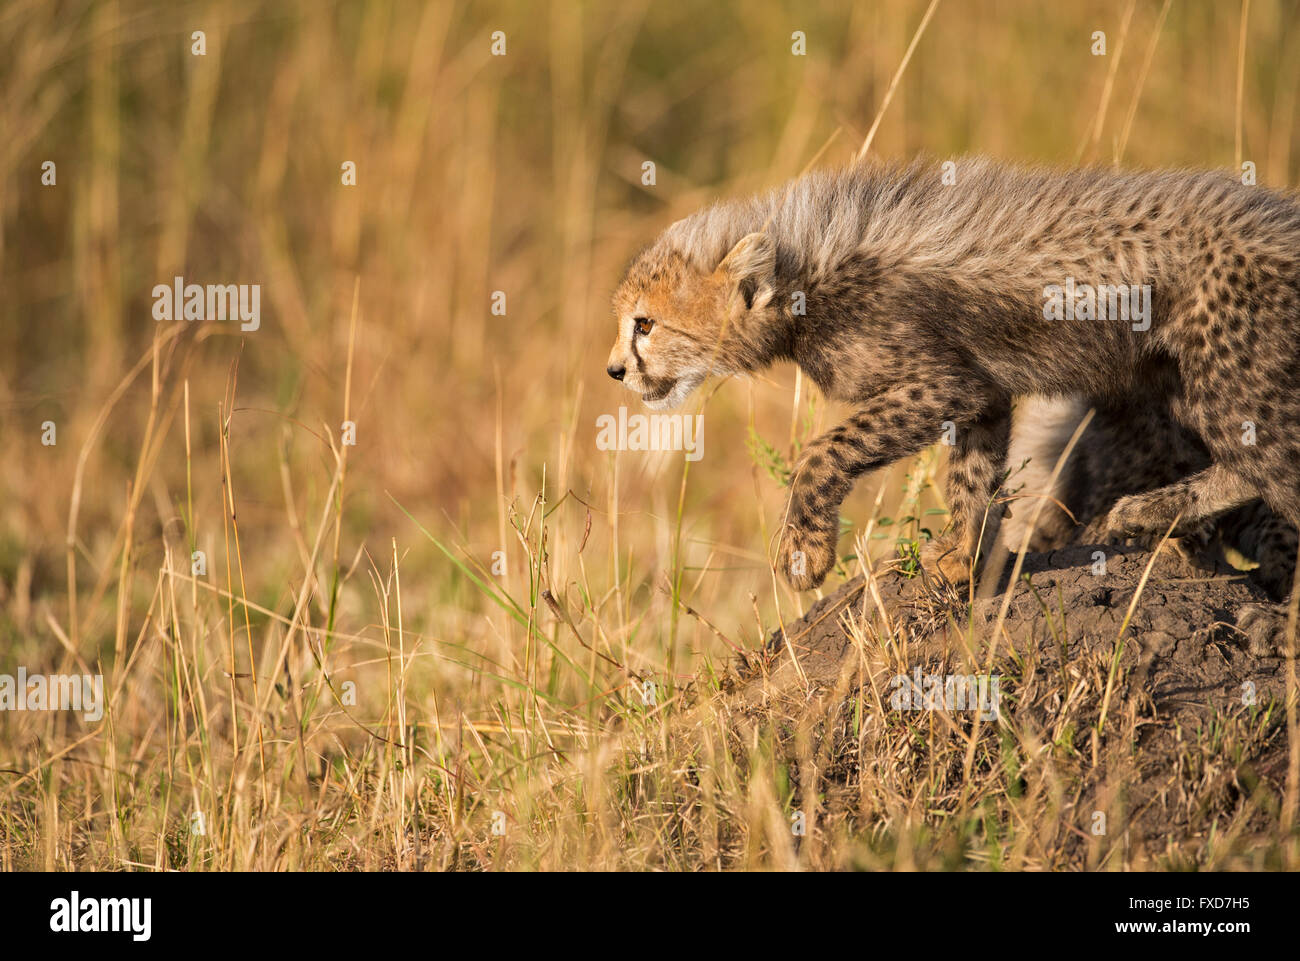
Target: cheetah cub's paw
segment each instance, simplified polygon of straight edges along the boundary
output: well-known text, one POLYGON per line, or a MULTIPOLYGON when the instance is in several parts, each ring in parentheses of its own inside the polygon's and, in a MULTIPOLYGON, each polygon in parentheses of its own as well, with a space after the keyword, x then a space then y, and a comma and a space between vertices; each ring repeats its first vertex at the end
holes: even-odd
POLYGON ((837 541, 836 531, 833 527, 826 531, 817 531, 788 524, 784 531, 779 552, 779 568, 786 581, 795 589, 800 591, 812 589, 820 585, 835 564, 837 541))
POLYGON ((1237 628, 1247 639, 1249 652, 1257 657, 1284 656, 1288 613, 1286 604, 1253 603, 1243 605, 1237 616, 1237 628))
POLYGON ((1128 495, 1117 500, 1105 517, 1090 526, 1090 531, 1096 534, 1099 541, 1103 543, 1127 543, 1131 540, 1151 532, 1145 518, 1148 508, 1148 502, 1140 495, 1128 495))
POLYGON ((971 556, 968 550, 952 535, 942 535, 933 539, 921 548, 920 563, 926 574, 942 583, 946 581, 954 586, 959 586, 969 583, 971 576, 971 556))

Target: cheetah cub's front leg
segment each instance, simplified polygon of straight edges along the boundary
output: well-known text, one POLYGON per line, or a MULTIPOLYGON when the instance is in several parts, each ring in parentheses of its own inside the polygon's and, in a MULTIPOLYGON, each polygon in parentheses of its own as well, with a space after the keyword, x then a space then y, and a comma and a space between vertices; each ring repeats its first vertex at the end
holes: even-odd
MULTIPOLYGON (((811 443, 801 455, 795 469, 777 562, 787 582, 800 591, 819 586, 836 563, 840 506, 859 475, 917 453, 940 438, 949 424, 957 433, 949 474, 948 497, 954 521, 952 536, 941 546, 935 543, 928 555, 935 571, 959 582, 969 576, 970 561, 982 526, 989 544, 998 529, 994 511, 985 525, 985 511, 997 486, 1009 436, 1009 405, 980 405, 973 419, 945 413, 960 408, 957 398, 970 390, 952 378, 922 394, 915 386, 886 391, 868 401, 855 415, 811 443)), ((961 398, 969 406, 969 396, 961 398)))
POLYGON ((820 436, 805 449, 796 465, 780 546, 778 565, 788 583, 797 590, 807 590, 819 586, 836 563, 839 528, 839 506, 851 488, 853 479, 861 470, 851 473, 852 462, 847 459, 849 449, 862 449, 870 440, 842 425, 830 433, 820 436))
POLYGON ((999 531, 1004 507, 995 499, 1003 478, 1009 443, 1011 421, 1009 404, 999 404, 956 433, 948 463, 945 493, 952 520, 949 530, 922 547, 920 562, 927 574, 955 585, 965 584, 990 556, 999 531))

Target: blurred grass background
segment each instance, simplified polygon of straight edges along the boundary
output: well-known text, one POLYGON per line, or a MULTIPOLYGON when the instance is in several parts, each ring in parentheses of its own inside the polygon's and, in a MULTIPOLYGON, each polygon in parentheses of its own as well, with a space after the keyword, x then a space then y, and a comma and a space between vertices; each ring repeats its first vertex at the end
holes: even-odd
MULTIPOLYGON (((420 783, 364 794, 351 764, 414 776, 417 739, 454 839, 459 816, 488 800, 456 794, 469 766, 488 794, 508 793, 546 751, 545 709, 581 718, 579 741, 602 728, 611 679, 537 598, 549 586, 596 648, 672 689, 734 653, 706 624, 679 611, 671 592, 744 648, 809 602, 773 584, 765 556, 785 494, 746 448, 751 429, 785 455, 804 425, 835 422, 788 367, 721 387, 706 403, 703 458, 685 473, 681 455, 598 452, 595 418, 636 402, 602 373, 613 330, 607 301, 628 258, 667 224, 714 198, 754 191, 855 154, 927 5, 921 0, 813 3, 119 2, 11 0, 0 13, 0 497, 0 673, 101 666, 118 698, 98 733, 66 717, 0 714, 0 759, 7 810, 0 828, 4 866, 231 866, 408 865, 400 839, 425 801, 420 783), (393 804, 388 848, 311 854, 231 841, 287 794, 299 823, 332 763, 348 797, 393 804), (153 321, 151 289, 179 274, 191 283, 262 284, 262 329, 153 321), (329 704, 320 659, 335 679, 359 682, 355 717, 396 735, 376 742, 329 704), (206 842, 185 833, 190 808, 211 811, 206 842), (192 548, 208 556, 203 588, 186 580, 192 548), (513 618, 466 571, 519 605, 513 618), (344 417, 357 423, 356 447, 338 447, 344 417), (41 185, 43 162, 56 162, 57 185, 41 185), (57 445, 41 445, 43 422, 56 423, 57 445), (343 162, 356 163, 356 187, 341 184, 343 162), (507 294, 506 316, 489 312, 496 290, 507 294), (806 56, 792 55, 792 32, 806 34, 806 56), (644 161, 656 164, 656 184, 641 183, 644 161), (507 55, 490 55, 499 29, 507 55)), ((883 156, 986 154, 1017 161, 1207 167, 1254 161, 1262 184, 1296 184, 1300 27, 1295 0, 1251 1, 1242 42, 1242 4, 1154 0, 1053 3, 941 2, 871 144, 883 156), (1091 55, 1095 30, 1106 31, 1107 56, 1091 55)), ((908 499, 937 469, 934 454, 864 481, 844 510, 854 520, 909 512, 941 527, 933 489, 908 499)), ((520 864, 556 867, 555 852, 540 843, 520 864)), ((456 839, 436 863, 456 865, 456 839)))

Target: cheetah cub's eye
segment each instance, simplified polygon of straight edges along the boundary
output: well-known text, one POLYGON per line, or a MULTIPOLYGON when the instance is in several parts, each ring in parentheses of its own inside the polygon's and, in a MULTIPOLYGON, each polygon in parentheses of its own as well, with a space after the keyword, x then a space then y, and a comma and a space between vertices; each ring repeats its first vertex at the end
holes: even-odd
POLYGON ((655 322, 651 318, 641 317, 634 318, 636 332, 643 336, 650 334, 655 322))

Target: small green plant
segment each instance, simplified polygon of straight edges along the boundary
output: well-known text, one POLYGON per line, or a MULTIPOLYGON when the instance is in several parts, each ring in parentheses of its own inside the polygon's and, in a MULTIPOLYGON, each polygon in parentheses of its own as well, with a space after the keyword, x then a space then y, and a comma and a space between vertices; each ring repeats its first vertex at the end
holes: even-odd
POLYGON ((771 444, 762 437, 751 422, 748 427, 747 446, 752 460, 759 466, 782 487, 788 487, 792 478, 793 470, 791 463, 771 444))

